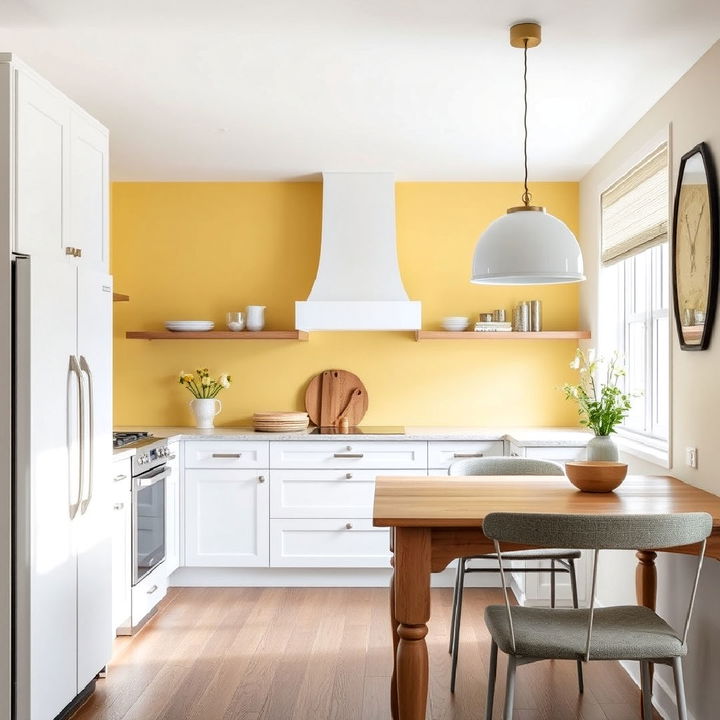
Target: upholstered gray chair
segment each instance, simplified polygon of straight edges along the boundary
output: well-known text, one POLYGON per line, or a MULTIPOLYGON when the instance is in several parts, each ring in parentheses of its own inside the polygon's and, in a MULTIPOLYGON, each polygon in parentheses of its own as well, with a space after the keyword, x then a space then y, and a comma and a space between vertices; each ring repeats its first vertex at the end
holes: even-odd
MULTIPOLYGON (((484 457, 460 460, 451 464, 448 471, 450 476, 495 475, 564 475, 562 467, 555 462, 517 457, 484 457)), ((551 607, 555 607, 556 590, 555 575, 560 572, 570 574, 573 607, 578 608, 578 596, 574 561, 580 557, 580 550, 556 549, 536 549, 504 553, 503 559, 507 561, 549 561, 549 565, 528 567, 506 566, 508 572, 536 573, 541 572, 550 573, 551 585, 551 607)), ((470 565, 471 560, 497 560, 496 554, 487 554, 478 556, 468 557, 458 559, 454 592, 449 651, 452 655, 451 672, 451 692, 455 691, 459 645, 459 635, 464 587, 464 578, 466 573, 498 573, 497 565, 478 567, 470 565)), ((577 668, 579 691, 583 692, 582 662, 578 661, 577 668)))
POLYGON ((705 513, 650 515, 585 515, 493 513, 484 518, 483 529, 486 536, 493 540, 499 563, 506 604, 486 607, 485 622, 492 637, 486 709, 486 720, 492 719, 498 648, 508 655, 504 720, 512 719, 516 666, 544 659, 611 660, 636 660, 640 662, 644 718, 652 718, 652 684, 650 676, 650 663, 670 664, 673 669, 679 720, 687 720, 681 658, 687 654, 686 641, 707 539, 712 529, 712 517, 705 513), (640 606, 614 606, 595 609, 595 598, 599 549, 653 550, 699 544, 696 574, 691 592, 683 632, 679 633, 651 609, 640 606), (542 546, 564 545, 594 550, 591 603, 589 609, 553 609, 510 606, 500 542, 542 546))

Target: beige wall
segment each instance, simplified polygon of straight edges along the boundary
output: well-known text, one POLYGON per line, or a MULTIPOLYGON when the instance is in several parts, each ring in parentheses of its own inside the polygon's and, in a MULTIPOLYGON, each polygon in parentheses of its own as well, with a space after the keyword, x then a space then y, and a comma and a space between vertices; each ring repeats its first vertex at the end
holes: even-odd
MULTIPOLYGON (((720 94, 717 90, 720 73, 720 45, 718 41, 698 62, 589 172, 580 184, 580 214, 581 240, 589 279, 581 291, 581 326, 591 326, 595 338, 598 327, 599 194, 661 136, 670 132, 672 177, 671 186, 673 194, 681 155, 703 140, 708 143, 716 164, 720 164, 720 94)), ((705 352, 681 352, 672 318, 671 376, 671 475, 720 495, 720 447, 717 416, 720 405, 720 324, 717 320, 711 347, 705 352), (685 467, 685 447, 698 447, 698 469, 685 467)), ((716 608, 720 598, 720 562, 710 560, 706 566, 700 588, 700 598, 689 643, 690 652, 686 662, 686 679, 689 709, 696 720, 715 718, 720 704, 720 685, 714 679, 720 670, 720 622, 716 608)), ((670 557, 659 560, 658 609, 681 627, 693 565, 690 558, 670 557)), ((625 572, 631 568, 627 558, 615 557, 602 569, 606 588, 616 586, 621 574, 632 582, 625 572)), ((656 685, 658 700, 663 701, 663 690, 671 686, 670 675, 662 667, 656 685)), ((662 473, 665 469, 629 459, 632 471, 662 473)), ((632 592, 603 594, 601 600, 608 602, 632 599, 632 592)))

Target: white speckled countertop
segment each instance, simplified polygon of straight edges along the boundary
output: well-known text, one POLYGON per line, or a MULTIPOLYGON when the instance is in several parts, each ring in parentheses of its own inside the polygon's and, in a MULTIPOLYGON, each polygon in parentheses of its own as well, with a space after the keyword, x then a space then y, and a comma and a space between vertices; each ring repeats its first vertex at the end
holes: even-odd
MULTIPOLYGON (((576 428, 505 428, 406 426, 403 434, 335 434, 323 435, 310 433, 311 429, 290 433, 277 433, 257 432, 251 427, 221 427, 210 429, 201 429, 190 427, 159 427, 134 426, 114 428, 120 431, 146 431, 159 438, 164 437, 170 440, 218 440, 270 440, 279 441, 294 440, 337 441, 338 439, 400 441, 412 440, 427 441, 475 441, 508 440, 522 447, 539 446, 572 446, 583 445, 593 436, 588 431, 576 428)), ((134 454, 134 449, 121 448, 114 451, 114 458, 119 460, 123 453, 134 454)))

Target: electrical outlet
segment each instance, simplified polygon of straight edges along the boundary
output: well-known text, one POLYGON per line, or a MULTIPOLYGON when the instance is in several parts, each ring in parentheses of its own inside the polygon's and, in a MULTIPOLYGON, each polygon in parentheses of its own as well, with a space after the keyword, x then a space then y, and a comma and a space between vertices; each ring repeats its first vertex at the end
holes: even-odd
POLYGON ((686 447, 686 462, 687 466, 697 469, 698 465, 697 452, 698 452, 697 448, 693 447, 686 447))

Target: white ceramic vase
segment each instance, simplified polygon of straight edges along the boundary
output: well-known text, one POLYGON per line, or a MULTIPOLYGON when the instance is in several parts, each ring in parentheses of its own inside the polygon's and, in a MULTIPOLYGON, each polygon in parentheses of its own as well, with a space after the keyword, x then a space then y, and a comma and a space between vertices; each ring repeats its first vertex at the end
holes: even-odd
POLYGON ((214 417, 221 411, 222 407, 221 401, 215 398, 210 399, 206 398, 197 398, 190 401, 189 404, 194 414, 197 428, 205 429, 214 427, 214 417))
POLYGON ((587 444, 587 461, 603 461, 618 462, 618 450, 617 446, 613 440, 609 435, 602 436, 596 434, 587 444))
POLYGON ((246 328, 250 331, 260 331, 264 328, 265 320, 264 316, 265 310, 265 306, 260 306, 252 305, 246 307, 246 328))

